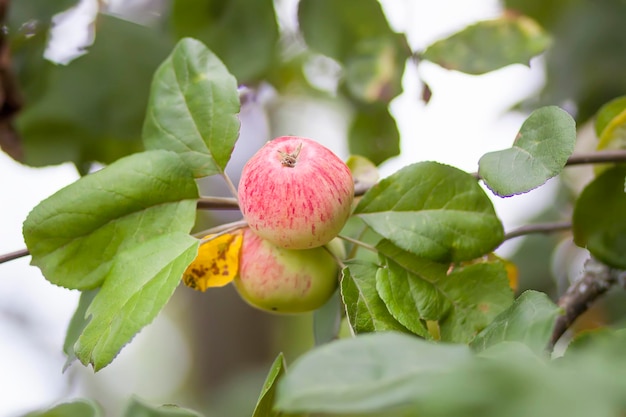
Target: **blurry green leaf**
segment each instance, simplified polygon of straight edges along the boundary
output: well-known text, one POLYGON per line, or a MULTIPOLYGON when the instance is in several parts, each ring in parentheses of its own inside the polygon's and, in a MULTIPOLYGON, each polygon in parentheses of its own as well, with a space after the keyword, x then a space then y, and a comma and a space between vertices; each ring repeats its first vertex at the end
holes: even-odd
POLYGON ((27 104, 16 120, 16 126, 22 138, 26 164, 40 166, 72 161, 81 168, 93 161, 110 163, 125 155, 142 150, 141 137, 141 128, 145 113, 151 77, 154 71, 170 50, 172 44, 167 38, 151 29, 110 16, 100 15, 97 20, 96 41, 87 53, 65 66, 43 61, 43 57, 31 57, 26 63, 27 76, 19 78, 28 94, 25 98, 27 104))
MULTIPOLYGON (((404 35, 392 31, 378 1, 372 0, 302 0, 299 4, 298 16, 300 29, 307 44, 311 49, 337 60, 345 66, 344 78, 347 90, 352 97, 362 102, 388 104, 391 100, 402 92, 402 78, 406 61, 411 55, 411 51, 404 35)), ((388 122, 382 127, 377 129, 373 136, 382 134, 387 135, 390 130, 388 122)), ((366 153, 358 152, 371 159, 376 150, 366 153)), ((365 149, 369 143, 364 143, 361 149, 365 149)), ((380 120, 369 124, 375 126, 380 120)), ((394 131, 397 136, 394 122, 394 131)))
POLYGON ((260 80, 278 61, 277 46, 279 34, 272 0, 177 0, 173 2, 171 18, 175 34, 180 38, 189 36, 204 42, 224 63, 240 83, 248 83, 260 80))
POLYGON ((375 164, 365 157, 358 155, 351 155, 346 162, 346 164, 349 168, 353 177, 355 185, 355 192, 362 190, 367 190, 377 183, 379 179, 379 173, 375 164))
POLYGON ((563 14, 567 12, 568 8, 577 3, 581 2, 581 0, 552 0, 548 2, 544 0, 503 0, 504 7, 514 13, 518 13, 532 18, 538 22, 543 26, 550 29, 563 18, 563 14))
POLYGON ((498 19, 479 22, 445 39, 435 42, 424 51, 422 58, 436 63, 445 68, 477 75, 489 72, 509 65, 518 63, 528 65, 531 58, 543 52, 550 44, 550 38, 536 22, 525 16, 513 14, 506 14, 498 19))
MULTIPOLYGON (((596 396, 596 402, 603 402, 606 408, 623 410, 626 405, 626 380, 618 376, 626 374, 626 358, 624 354, 624 347, 626 343, 626 328, 613 329, 605 328, 587 332, 576 337, 568 347, 565 353, 558 363, 561 367, 567 370, 574 368, 578 370, 580 377, 584 378, 589 394, 596 396)), ((613 411, 613 415, 619 415, 619 412, 613 411)))
POLYGON ((626 365, 626 359, 623 354, 623 347, 626 343, 626 329, 621 328, 617 330, 605 328, 584 332, 576 336, 569 345, 563 357, 563 361, 574 362, 579 359, 584 360, 589 359, 594 360, 594 358, 609 362, 613 361, 617 365, 623 366, 626 365))
POLYGON ((581 0, 551 0, 547 6, 561 6, 552 17, 554 24, 552 30, 554 41, 553 45, 545 56, 546 79, 544 88, 541 94, 542 101, 550 104, 571 103, 572 108, 576 109, 575 118, 580 125, 595 115, 600 108, 609 101, 626 93, 626 79, 623 75, 623 70, 626 66, 626 44, 623 31, 626 26, 626 2, 613 0, 593 2, 581 0))
POLYGON ((364 39, 378 38, 388 36, 393 34, 379 2, 375 0, 300 0, 298 12, 299 27, 306 42, 310 48, 341 62, 345 62, 348 56, 352 54, 357 44, 364 39))
POLYGON ((223 172, 238 137, 240 124, 238 116, 240 107, 236 81, 217 57, 200 42, 186 37, 179 42, 172 53, 159 68, 154 76, 143 133, 144 145, 149 149, 165 149, 174 151, 180 154, 193 171, 197 178, 223 172))
POLYGON ((402 324, 416 333, 426 337, 425 321, 438 321, 441 340, 465 343, 472 340, 476 334, 486 327, 498 314, 511 305, 513 297, 502 261, 474 264, 449 271, 446 265, 438 264, 422 259, 395 247, 388 241, 383 241, 376 247, 385 255, 383 259, 385 268, 381 268, 376 278, 378 291, 392 315, 402 324))
POLYGON ((562 170, 573 151, 576 138, 576 129, 575 122, 568 113, 555 106, 549 106, 534 111, 523 124, 512 147, 505 150, 487 153, 479 160, 479 173, 487 185, 497 196, 509 196, 529 191, 543 184, 549 179, 559 174, 562 170))
POLYGON ((611 266, 622 269, 626 269, 626 210, 626 194, 624 188, 626 173, 626 166, 618 165, 604 172, 589 184, 585 188, 577 200, 573 214, 573 225, 574 241, 578 246, 588 249, 594 257, 611 266))
POLYGON ((294 412, 335 412, 346 413, 373 412, 407 402, 409 398, 428 393, 430 381, 448 373, 472 358, 467 346, 457 345, 435 344, 407 335, 391 332, 363 334, 355 338, 336 341, 310 351, 295 362, 278 386, 276 407, 280 410, 294 412))
POLYGON ((281 378, 283 378, 286 370, 286 366, 283 354, 281 352, 274 361, 266 378, 254 411, 252 417, 282 417, 297 416, 294 414, 290 414, 289 416, 273 409, 276 393, 277 385, 281 378))
POLYGON ((340 329, 342 305, 338 289, 333 294, 325 304, 313 312, 313 331, 315 343, 317 345, 325 344, 337 338, 340 329))
POLYGON ((91 363, 96 371, 108 365, 117 355, 123 346, 129 342, 139 330, 152 321, 164 306, 178 285, 185 269, 196 256, 199 243, 198 240, 182 232, 162 233, 132 247, 127 247, 117 254, 100 290, 87 310, 86 315, 89 321, 74 347, 76 355, 83 364, 91 363))
POLYGON ((189 233, 195 221, 196 201, 198 196, 196 184, 189 170, 178 155, 165 151, 148 151, 123 158, 95 173, 85 176, 44 200, 31 211, 23 225, 24 240, 32 256, 31 263, 39 267, 50 282, 67 288, 85 290, 100 286, 113 265, 118 253, 160 235, 178 232, 189 233))
POLYGON ((364 110, 357 112, 350 126, 348 139, 350 152, 353 154, 361 155, 371 160, 374 164, 378 165, 389 158, 400 154, 400 137, 396 122, 386 106, 376 106, 375 108, 364 110))
POLYGON ((292 56, 284 57, 281 61, 272 66, 266 77, 266 81, 273 86, 280 95, 288 96, 293 95, 309 95, 315 97, 320 95, 327 96, 327 92, 321 92, 319 88, 311 85, 310 81, 305 72, 305 69, 311 61, 313 53, 310 50, 306 49, 292 56))
POLYGON ((501 243, 503 236, 502 225, 496 215, 492 203, 473 176, 455 168, 434 162, 421 162, 403 168, 394 174, 382 180, 365 194, 355 210, 356 214, 375 231, 402 249, 431 260, 441 262, 455 262, 473 259, 490 252, 501 243))
POLYGON ((347 87, 353 97, 366 103, 382 102, 388 103, 402 92, 402 78, 406 61, 411 54, 410 50, 403 35, 375 38, 367 38, 356 44, 354 50, 347 58, 345 75, 347 87))
POLYGON ((136 398, 132 398, 123 414, 124 417, 202 417, 203 415, 197 412, 170 404, 158 406, 154 406, 146 404, 136 398))
POLYGON ((461 415, 465 417, 485 417, 518 416, 548 417, 560 415, 583 417, 592 415, 606 417, 619 415, 615 400, 611 401, 610 396, 600 390, 593 379, 589 380, 590 374, 574 367, 564 367, 548 363, 535 356, 524 344, 513 342, 503 342, 490 348, 466 366, 451 372, 447 377, 435 380, 431 395, 418 398, 411 414, 426 417, 440 417, 461 415))
POLYGON ((96 289, 94 290, 82 292, 79 301, 77 308, 70 321, 66 334, 63 347, 63 351, 67 358, 64 367, 64 372, 77 358, 74 350, 74 346, 84 329, 88 323, 86 312, 91 303, 100 290, 96 289))
POLYGON ((47 0, 20 0, 12 2, 8 10, 8 27, 10 35, 14 35, 16 31, 25 29, 23 25, 31 24, 35 27, 48 26, 53 16, 56 14, 66 10, 78 3, 78 0, 57 0, 53 1, 47 0))
POLYGON ((346 308, 346 312, 349 323, 355 333, 362 333, 393 330, 403 332, 409 332, 389 312, 376 290, 376 274, 379 269, 377 265, 358 261, 354 261, 349 263, 343 272, 343 277, 341 283, 341 290, 342 298, 346 308))
POLYGON ((73 401, 60 404, 43 411, 38 411, 27 413, 22 417, 101 417, 104 415, 100 406, 96 403, 90 400, 84 399, 78 399, 73 401))
POLYGON ((626 96, 622 96, 612 100, 600 108, 596 116, 595 127, 596 136, 599 138, 601 137, 604 131, 615 118, 621 114, 626 110, 626 96))
MULTIPOLYGON (((595 126, 596 132, 599 139, 597 150, 610 149, 626 149, 626 96, 611 101, 601 108, 598 113, 595 126)), ((597 164, 593 166, 596 175, 612 166, 612 164, 597 164)))
POLYGON ((373 413, 377 416, 400 416, 445 417, 449 416, 484 417, 518 416, 551 417, 558 415, 578 417, 596 416, 611 417, 620 415, 625 405, 626 383, 621 376, 626 370, 623 349, 626 332, 621 331, 590 335, 584 343, 574 343, 574 350, 551 362, 534 353, 523 343, 505 341, 491 346, 476 356, 469 355, 464 346, 431 343, 391 333, 368 334, 332 343, 309 352, 296 361, 279 385, 277 403, 278 409, 328 413, 373 413))
POLYGON ((544 293, 535 291, 526 291, 515 300, 514 304, 501 314, 473 340, 472 346, 476 351, 481 351, 502 341, 511 341, 522 342, 539 355, 544 354, 552 333, 557 316, 561 314, 560 310, 544 293))

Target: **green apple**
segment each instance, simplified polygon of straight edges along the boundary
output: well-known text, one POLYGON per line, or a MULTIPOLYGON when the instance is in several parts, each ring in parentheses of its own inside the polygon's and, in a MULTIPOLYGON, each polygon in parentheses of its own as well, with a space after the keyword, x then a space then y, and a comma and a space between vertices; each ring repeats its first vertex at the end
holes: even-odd
POLYGON ((324 304, 336 290, 338 282, 339 266, 328 250, 341 259, 345 257, 345 250, 343 244, 339 239, 335 239, 325 246, 311 249, 297 250, 281 248, 255 234, 251 229, 245 229, 240 257, 239 273, 233 282, 240 296, 249 304, 260 309, 276 313, 300 313, 315 310, 324 304))

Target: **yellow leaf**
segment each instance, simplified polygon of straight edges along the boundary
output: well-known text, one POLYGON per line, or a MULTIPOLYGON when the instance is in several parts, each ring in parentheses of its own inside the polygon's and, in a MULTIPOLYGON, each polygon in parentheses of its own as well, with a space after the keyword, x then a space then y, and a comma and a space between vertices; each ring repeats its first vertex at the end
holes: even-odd
POLYGON ((211 239, 214 235, 208 235, 203 238, 208 240, 200 246, 197 257, 187 268, 183 275, 183 282, 189 287, 196 290, 203 291, 211 287, 221 287, 226 285, 232 281, 238 273, 239 265, 239 255, 242 244, 242 232, 234 232, 236 233, 220 235, 217 238, 211 239))

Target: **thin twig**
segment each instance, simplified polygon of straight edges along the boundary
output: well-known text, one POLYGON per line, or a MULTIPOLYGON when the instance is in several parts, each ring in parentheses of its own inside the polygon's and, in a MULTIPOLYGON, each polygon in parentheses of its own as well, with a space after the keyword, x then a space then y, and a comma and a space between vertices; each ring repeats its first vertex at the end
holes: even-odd
POLYGON ((327 245, 322 246, 322 248, 332 257, 335 262, 340 268, 342 270, 346 267, 345 263, 334 253, 333 253, 327 245))
POLYGON ((227 172, 223 172, 222 175, 232 196, 237 200, 238 196, 238 192, 237 189, 234 184, 230 178, 226 173, 227 172))
POLYGON ((347 236, 343 235, 340 235, 336 237, 338 237, 348 242, 373 252, 378 253, 378 250, 373 246, 359 240, 351 238, 347 236))
POLYGON ((4 254, 0 254, 0 264, 6 262, 17 259, 23 257, 29 256, 30 252, 25 248, 26 249, 21 249, 13 252, 4 254))
POLYGON ((237 200, 235 198, 225 197, 200 197, 197 202, 197 209, 232 210, 238 210, 239 208, 237 200))
POLYGON ((544 234, 568 230, 570 230, 572 226, 572 223, 568 221, 562 222, 533 224, 522 226, 509 232, 504 235, 504 240, 508 240, 514 238, 519 237, 530 234, 537 233, 544 233, 544 234))
POLYGON ((586 154, 572 155, 567 161, 566 165, 571 165, 590 164, 599 163, 622 162, 626 162, 626 150, 601 150, 586 154))
POLYGON ((613 286, 625 278, 626 272, 614 269, 592 258, 586 262, 584 276, 572 284, 560 298, 557 304, 563 309, 564 314, 558 317, 555 323, 550 341, 547 350, 552 351, 556 343, 578 317, 582 315, 600 296, 604 294, 613 286))
MULTIPOLYGON (((571 166, 585 164, 611 163, 626 162, 626 150, 602 150, 589 153, 587 153, 570 156, 564 166, 571 166)), ((478 180, 482 179, 478 172, 472 172, 471 175, 478 180)))
POLYGON ((201 238, 207 235, 212 234, 223 234, 228 233, 232 231, 244 228, 248 226, 247 222, 244 220, 239 220, 237 221, 219 225, 209 229, 204 230, 200 232, 194 233, 193 237, 201 238))

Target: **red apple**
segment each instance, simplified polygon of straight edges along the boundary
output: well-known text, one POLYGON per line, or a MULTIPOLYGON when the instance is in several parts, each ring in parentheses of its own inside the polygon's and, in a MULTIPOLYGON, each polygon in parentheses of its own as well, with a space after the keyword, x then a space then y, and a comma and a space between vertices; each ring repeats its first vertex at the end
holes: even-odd
POLYGON ((354 182, 350 171, 346 164, 327 148, 310 139, 292 136, 283 136, 270 141, 255 154, 244 166, 238 189, 239 204, 244 218, 254 232, 278 246, 291 249, 307 249, 321 246, 331 241, 340 232, 351 213, 351 206, 354 196, 354 182))
MULTIPOLYGON (((294 250, 278 247, 257 235, 249 229, 244 230, 240 259, 239 273, 233 282, 240 296, 250 305, 263 310, 278 313, 300 313, 315 310, 324 304, 331 296, 337 287, 339 268, 335 260, 325 247, 302 250, 294 250)), ((340 239, 335 239, 325 246, 337 257, 345 258, 345 250, 340 239)))

